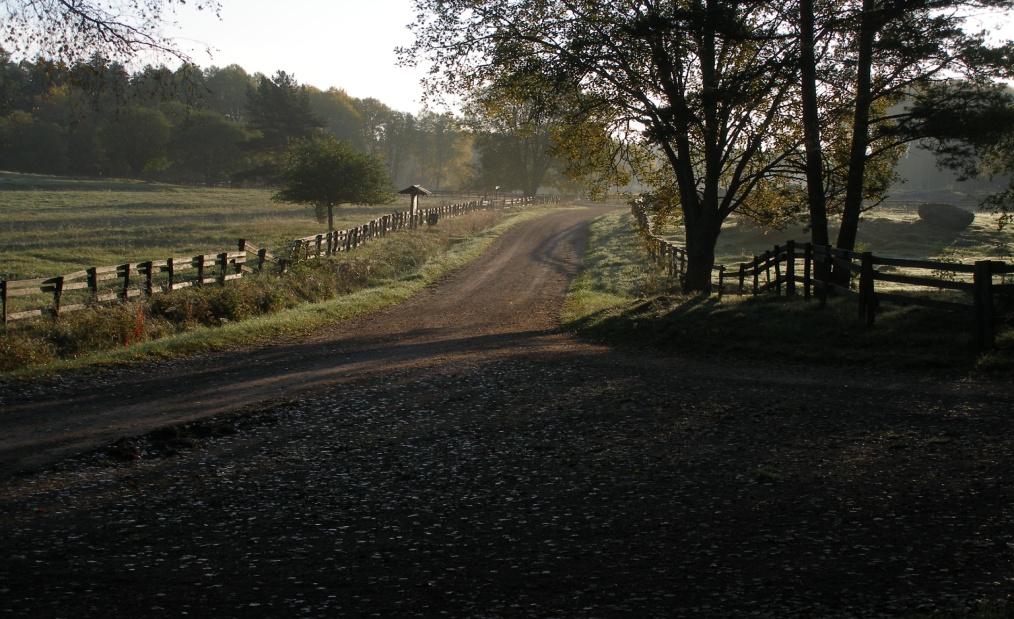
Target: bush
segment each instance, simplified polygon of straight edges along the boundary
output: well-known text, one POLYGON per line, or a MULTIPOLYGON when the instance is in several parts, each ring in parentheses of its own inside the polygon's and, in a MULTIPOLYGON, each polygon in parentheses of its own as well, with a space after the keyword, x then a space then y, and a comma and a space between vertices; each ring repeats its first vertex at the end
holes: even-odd
POLYGON ((207 298, 200 288, 188 288, 154 296, 149 302, 150 311, 152 315, 163 319, 180 327, 213 324, 211 308, 207 298))
POLYGON ((57 351, 51 343, 45 340, 24 335, 7 333, 0 337, 0 372, 10 371, 31 365, 45 363, 55 359, 57 351))
POLYGON ((58 321, 42 324, 42 334, 55 348, 61 357, 68 357, 92 351, 116 348, 166 336, 175 331, 168 322, 151 315, 144 303, 135 302, 106 306, 97 306, 62 316, 58 321))
POLYGON ((958 232, 962 231, 970 225, 974 219, 974 213, 952 205, 937 203, 928 203, 918 206, 918 213, 921 219, 932 226, 958 232))

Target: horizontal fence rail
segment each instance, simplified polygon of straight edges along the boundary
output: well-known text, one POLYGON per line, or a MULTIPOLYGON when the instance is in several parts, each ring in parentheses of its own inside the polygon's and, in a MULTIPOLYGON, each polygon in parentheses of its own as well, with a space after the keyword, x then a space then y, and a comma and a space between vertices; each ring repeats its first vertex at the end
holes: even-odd
MULTIPOLYGON (((742 263, 713 266, 713 281, 719 296, 730 287, 740 295, 770 293, 789 296, 801 295, 808 300, 816 296, 823 305, 831 292, 857 298, 858 317, 870 326, 874 324, 878 307, 883 303, 924 306, 972 313, 977 344, 984 350, 994 345, 996 322, 995 295, 1014 293, 1014 287, 1007 276, 1014 273, 1014 264, 986 260, 968 264, 879 256, 869 252, 859 252, 808 243, 800 244, 790 240, 742 263), (961 293, 956 300, 931 298, 910 289, 922 288, 961 293), (877 282, 900 285, 906 288, 878 288, 877 282), (900 267, 917 273, 896 273, 900 267)), ((665 269, 670 282, 680 281, 686 274, 687 254, 680 244, 660 237, 655 233, 653 221, 644 204, 634 204, 631 211, 648 244, 648 250, 653 260, 665 269)))
POLYGON ((360 226, 347 229, 325 232, 292 240, 287 246, 285 257, 280 260, 282 271, 292 263, 313 259, 355 249, 376 238, 380 238, 398 230, 418 228, 436 224, 441 218, 454 217, 481 210, 518 207, 539 204, 547 204, 556 202, 556 198, 532 197, 490 200, 477 200, 425 209, 418 209, 414 217, 410 211, 396 212, 376 218, 360 226))
POLYGON ((418 210, 414 217, 410 211, 395 212, 350 229, 328 232, 295 239, 287 243, 284 256, 279 257, 245 239, 239 239, 237 249, 191 256, 170 257, 165 259, 90 268, 54 277, 17 280, 0 280, 0 319, 3 324, 38 317, 57 318, 63 314, 102 304, 129 300, 196 286, 224 285, 249 273, 268 272, 283 274, 292 263, 353 250, 372 240, 402 229, 435 225, 441 218, 454 217, 481 210, 501 209, 555 203, 558 199, 545 197, 526 197, 471 201, 418 210), (11 311, 13 299, 46 296, 29 309, 11 311))

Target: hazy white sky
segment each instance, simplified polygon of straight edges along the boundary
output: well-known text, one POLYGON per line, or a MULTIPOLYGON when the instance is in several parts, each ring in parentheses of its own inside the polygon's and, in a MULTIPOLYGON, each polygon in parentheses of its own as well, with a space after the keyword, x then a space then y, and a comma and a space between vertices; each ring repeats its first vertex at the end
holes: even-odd
POLYGON ((293 74, 298 81, 324 89, 335 86, 356 97, 374 97, 400 111, 417 112, 420 106, 420 78, 424 71, 399 68, 396 64, 395 46, 411 44, 413 36, 406 26, 415 18, 410 0, 230 0, 221 0, 221 18, 184 7, 177 14, 177 40, 199 66, 239 64, 249 72, 260 72, 270 75, 279 69, 293 74), (203 49, 207 47, 213 48, 211 58, 203 49))
MULTIPOLYGON (((177 15, 179 42, 200 66, 238 64, 251 73, 260 72, 270 75, 279 69, 291 73, 301 82, 325 89, 333 86, 345 89, 352 97, 376 97, 395 109, 414 113, 420 109, 420 79, 424 70, 397 67, 394 48, 399 45, 409 45, 414 37, 406 27, 415 17, 410 0, 222 0, 221 18, 184 7, 177 15), (213 48, 211 58, 203 49, 207 47, 213 48)), ((989 12, 976 15, 975 26, 995 31, 1004 39, 1014 38, 1014 25, 1006 18, 989 12)))

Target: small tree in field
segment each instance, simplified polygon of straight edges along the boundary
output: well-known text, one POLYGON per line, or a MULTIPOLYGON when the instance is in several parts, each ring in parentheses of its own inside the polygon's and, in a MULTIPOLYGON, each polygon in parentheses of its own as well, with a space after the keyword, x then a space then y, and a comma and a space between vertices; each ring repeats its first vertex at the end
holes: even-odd
POLYGON ((326 208, 328 231, 334 230, 333 210, 335 206, 348 203, 357 204, 377 204, 390 201, 390 182, 386 168, 381 161, 373 157, 356 151, 346 144, 328 134, 317 134, 310 137, 293 142, 287 150, 280 175, 281 189, 273 196, 274 200, 310 204, 314 206, 318 218, 322 219, 326 208))

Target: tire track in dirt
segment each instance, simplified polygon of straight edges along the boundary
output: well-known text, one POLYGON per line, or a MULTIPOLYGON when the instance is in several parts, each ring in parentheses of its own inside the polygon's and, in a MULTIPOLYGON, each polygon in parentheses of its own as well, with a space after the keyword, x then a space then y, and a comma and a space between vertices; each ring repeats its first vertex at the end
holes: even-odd
POLYGON ((406 302, 366 317, 334 326, 306 340, 255 349, 223 353, 114 371, 74 375, 42 397, 10 398, 0 417, 0 476, 35 469, 125 436, 135 435, 160 427, 286 398, 337 383, 382 376, 393 370, 431 371, 439 366, 472 364, 492 358, 591 346, 578 343, 557 332, 559 311, 568 286, 579 269, 590 219, 605 212, 602 208, 557 211, 509 229, 484 255, 406 302))

